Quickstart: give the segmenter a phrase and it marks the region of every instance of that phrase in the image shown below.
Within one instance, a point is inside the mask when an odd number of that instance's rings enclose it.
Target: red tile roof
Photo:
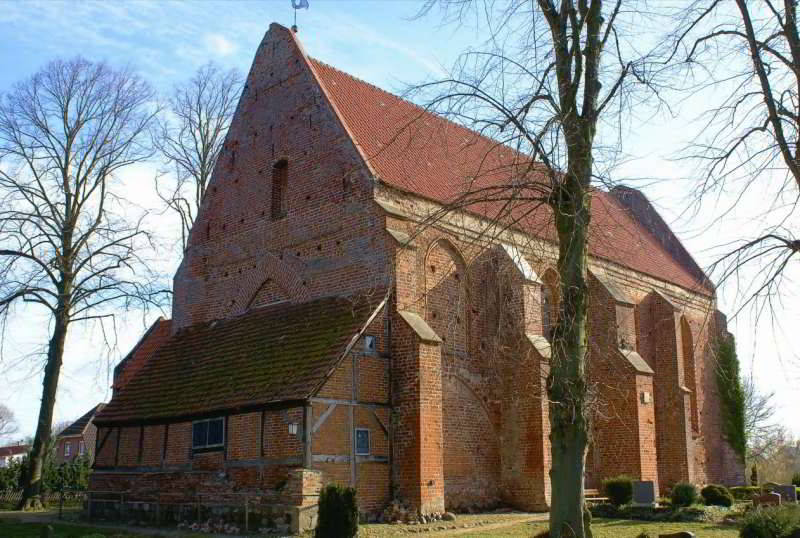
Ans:
[[[317,60],[309,58],[309,62],[347,129],[378,179],[388,185],[442,203],[453,203],[467,188],[467,178],[479,177],[480,186],[509,185],[513,174],[526,166],[526,158],[513,150],[398,97]],[[589,250],[592,255],[704,294],[710,294],[714,290],[695,271],[680,264],[647,229],[611,194],[597,189],[592,200],[592,217]],[[512,214],[522,228],[536,236],[551,240],[555,238],[550,209],[544,204],[531,211],[521,206]],[[494,217],[499,214],[499,202],[470,205],[470,211]]]
[[[95,424],[182,418],[243,409],[276,402],[305,399],[312,395],[330,374],[351,340],[365,324],[375,307],[364,301],[355,304],[351,299],[333,297],[300,304],[282,303],[266,306],[236,317],[187,328],[170,337],[102,410],[95,418]]]
[[[169,337],[171,333],[171,321],[160,316],[150,327],[140,339],[127,356],[122,359],[114,369],[113,383],[112,387],[115,392],[122,390],[128,381],[143,367],[153,354]]]
[[[0,447],[0,457],[7,457],[25,454],[29,451],[30,447],[29,445],[16,445],[12,446]]]

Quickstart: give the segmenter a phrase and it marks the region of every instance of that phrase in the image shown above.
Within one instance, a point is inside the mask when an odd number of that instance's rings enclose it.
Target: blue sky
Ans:
[[[160,92],[166,92],[209,60],[247,72],[257,46],[272,21],[291,26],[294,14],[289,0],[233,1],[135,1],[77,2],[0,0],[0,92],[31,74],[50,59],[78,55],[136,68]],[[394,0],[364,2],[309,0],[311,9],[298,11],[299,36],[309,54],[388,90],[400,90],[407,84],[441,73],[475,38],[470,29],[441,26],[435,16],[413,20],[421,2]],[[713,228],[708,227],[716,208],[710,203],[694,218],[681,217],[694,179],[687,165],[670,158],[685,144],[707,96],[695,96],[675,107],[676,117],[649,117],[632,119],[628,134],[630,159],[618,170],[618,177],[658,179],[643,189],[703,266],[711,262],[715,253],[713,246],[751,227],[752,217],[759,213],[761,200],[750,200]],[[786,302],[775,320],[745,314],[731,323],[745,371],[753,370],[761,387],[776,392],[782,420],[800,436],[800,427],[794,413],[800,359],[787,338],[800,319],[795,289],[787,291]],[[118,343],[110,357],[102,353],[102,334],[89,327],[75,330],[71,336],[56,411],[56,420],[76,418],[98,401],[109,398],[109,374],[115,360],[127,352],[154,316],[133,315],[121,321]],[[21,310],[5,337],[0,372],[0,401],[15,410],[24,434],[32,433],[38,410],[40,385],[39,361],[26,359],[46,337],[46,320],[39,313]],[[153,169],[141,167],[128,173],[132,192],[136,182],[151,181]],[[731,311],[736,289],[721,289],[720,300],[723,310]],[[178,265],[176,254],[166,248],[161,254],[168,271]],[[145,198],[139,201],[145,206],[156,202]]]

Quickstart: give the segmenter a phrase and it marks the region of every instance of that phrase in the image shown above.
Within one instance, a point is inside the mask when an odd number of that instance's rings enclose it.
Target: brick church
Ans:
[[[97,503],[123,492],[128,501],[190,503],[196,498],[231,499],[245,494],[261,503],[283,506],[296,516],[313,503],[321,483],[355,485],[361,510],[374,513],[395,497],[424,513],[508,505],[529,510],[545,510],[549,502],[549,425],[545,383],[550,357],[549,335],[558,306],[557,250],[544,208],[490,235],[491,203],[443,212],[488,155],[513,151],[308,56],[293,31],[273,23],[258,49],[227,138],[174,280],[173,318],[157,320],[115,371],[113,398],[97,416],[96,462],[91,487]],[[714,287],[644,196],[634,189],[618,188],[593,194],[590,251],[590,347],[588,366],[595,409],[585,487],[597,487],[604,478],[624,474],[656,482],[662,491],[679,481],[729,483],[742,480],[743,465],[724,440],[713,364],[716,341],[726,333],[724,316],[716,310]]]

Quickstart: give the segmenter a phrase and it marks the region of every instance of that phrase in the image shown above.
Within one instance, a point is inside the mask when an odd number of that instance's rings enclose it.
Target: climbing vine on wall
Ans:
[[[720,340],[717,350],[717,361],[716,378],[721,401],[723,435],[735,452],[744,460],[746,451],[745,412],[745,396],[741,381],[739,369],[739,363],[736,352],[734,338],[731,336]]]

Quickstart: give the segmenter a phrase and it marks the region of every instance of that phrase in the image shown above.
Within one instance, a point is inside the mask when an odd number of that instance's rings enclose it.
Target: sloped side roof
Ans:
[[[103,403],[98,404],[58,434],[58,437],[77,436],[83,434],[86,428],[98,412],[102,410],[105,404]]]
[[[160,316],[150,327],[140,339],[126,357],[125,356],[114,369],[113,385],[112,386],[115,391],[121,390],[129,379],[133,377],[149,359],[162,343],[166,341],[169,337],[171,329],[171,321]]]
[[[480,169],[480,189],[494,182],[498,185],[509,185],[509,175],[526,165],[524,156],[468,129],[429,112],[411,103],[315,59],[309,59],[310,63],[349,131],[379,180],[391,186],[442,203],[454,202],[465,190],[468,182]],[[617,200],[607,192],[597,190],[592,201],[592,222],[589,246],[592,255],[704,294],[714,293],[709,284],[669,254],[660,242]],[[555,240],[550,209],[543,205],[518,221],[532,234],[550,240]],[[499,204],[470,205],[471,211],[492,217]]]
[[[124,422],[186,417],[244,408],[281,401],[305,399],[325,380],[353,337],[357,334],[374,309],[367,302],[355,303],[347,298],[333,297],[300,304],[280,303],[253,310],[241,316],[187,328],[175,334],[160,347],[143,367],[97,416],[95,423]]]
[[[12,446],[0,447],[0,457],[7,457],[25,454],[29,451],[30,447],[29,445],[14,445]]]

